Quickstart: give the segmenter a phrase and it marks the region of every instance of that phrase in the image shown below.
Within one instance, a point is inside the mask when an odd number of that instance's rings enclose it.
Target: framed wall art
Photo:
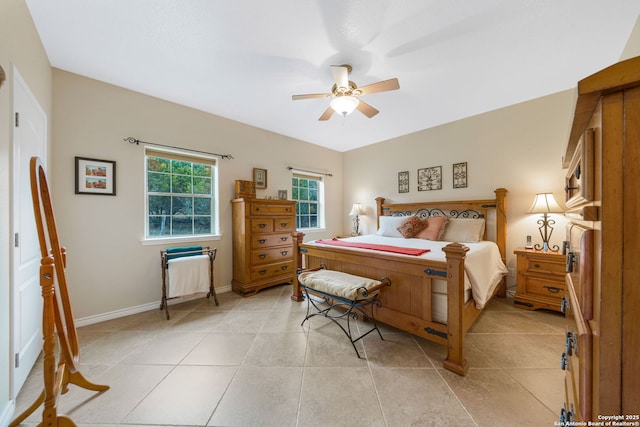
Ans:
[[[418,191],[438,190],[442,189],[442,166],[438,166],[426,168],[418,169]]]
[[[408,193],[409,191],[409,171],[401,171],[403,172],[398,172],[398,192],[401,193]]]
[[[84,194],[107,195],[116,196],[116,161],[94,159],[79,157],[75,157],[75,194]]]
[[[267,187],[267,170],[265,169],[257,168],[253,168],[253,180],[255,183],[255,187],[258,189],[266,189]]]
[[[453,188],[467,188],[467,162],[463,162],[461,163],[457,163],[453,164]]]

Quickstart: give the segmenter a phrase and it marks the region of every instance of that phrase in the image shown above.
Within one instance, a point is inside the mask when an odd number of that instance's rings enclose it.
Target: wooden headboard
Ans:
[[[424,218],[431,216],[448,216],[458,218],[487,218],[487,215],[490,210],[495,210],[496,216],[496,230],[495,236],[503,261],[506,262],[506,196],[507,190],[503,188],[499,188],[494,191],[496,195],[495,199],[452,201],[426,202],[396,203],[385,203],[385,198],[381,197],[376,198],[377,208],[377,224],[379,228],[379,216],[404,216],[417,215]],[[487,237],[487,231],[485,227],[485,240]]]

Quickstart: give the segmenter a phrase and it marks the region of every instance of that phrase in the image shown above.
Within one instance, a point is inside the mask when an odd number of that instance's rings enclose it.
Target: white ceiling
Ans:
[[[342,152],[574,87],[579,79],[618,61],[640,12],[639,0],[187,0],[26,0],[52,66]],[[400,90],[367,95],[362,99],[382,112],[370,120],[357,111],[345,118],[336,114],[328,121],[319,123],[318,118],[328,106],[330,99],[290,100],[293,94],[328,93],[333,83],[329,65],[352,64],[351,80],[361,86],[396,77],[400,80]]]

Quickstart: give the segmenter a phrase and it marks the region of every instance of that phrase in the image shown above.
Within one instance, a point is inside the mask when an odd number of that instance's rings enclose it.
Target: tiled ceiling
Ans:
[[[347,0],[26,0],[52,66],[58,68],[342,152],[574,87],[579,79],[618,61],[640,14],[640,0]],[[329,98],[292,101],[293,94],[328,93],[334,84],[329,65],[351,64],[350,80],[361,86],[396,77],[400,80],[400,90],[365,95],[362,99],[381,112],[370,119],[357,111],[345,118],[336,114],[328,121],[317,121],[329,105]]]

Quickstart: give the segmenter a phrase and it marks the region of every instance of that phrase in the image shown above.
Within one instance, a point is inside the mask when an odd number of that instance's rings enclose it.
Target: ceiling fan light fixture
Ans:
[[[346,117],[348,115],[352,113],[357,107],[359,103],[358,97],[347,95],[335,97],[330,103],[331,108],[336,112]]]

